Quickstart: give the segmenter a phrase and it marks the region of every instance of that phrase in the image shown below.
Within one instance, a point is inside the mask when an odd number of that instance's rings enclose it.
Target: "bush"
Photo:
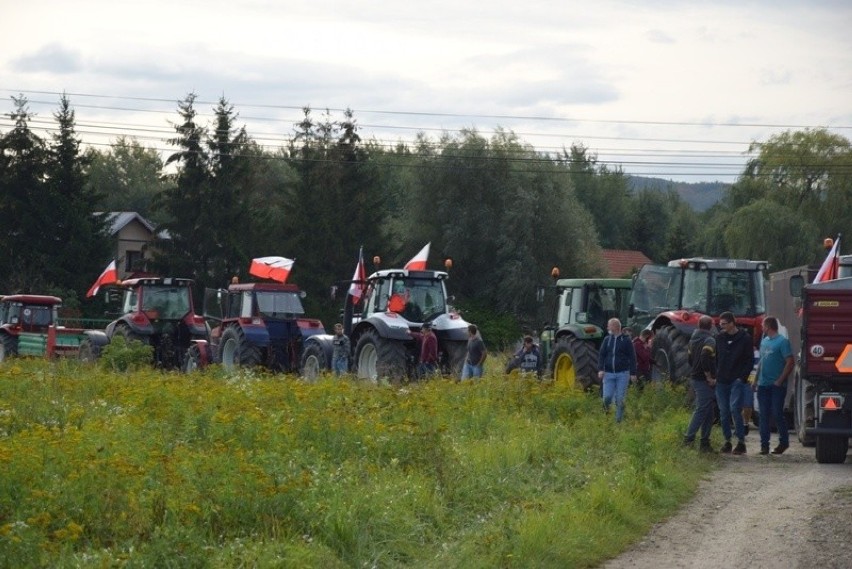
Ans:
[[[138,370],[145,366],[150,366],[153,358],[153,347],[138,340],[132,340],[128,343],[123,336],[117,335],[112,338],[110,343],[103,349],[99,363],[104,369],[120,372],[125,372]]]

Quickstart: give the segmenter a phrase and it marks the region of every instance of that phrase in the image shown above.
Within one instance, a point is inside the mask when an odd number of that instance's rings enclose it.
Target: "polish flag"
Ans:
[[[813,283],[817,283],[836,279],[838,276],[838,267],[839,261],[838,256],[840,240],[841,236],[839,234],[827,256],[820,268],[813,282]]]
[[[353,304],[357,304],[360,300],[364,292],[366,285],[364,282],[366,279],[366,275],[363,254],[363,247],[361,247],[359,251],[359,258],[353,275],[352,280],[348,293],[353,296]]]
[[[118,278],[117,270],[115,260],[112,260],[96,281],[88,291],[86,295],[87,298],[93,297],[98,293],[100,286],[117,282]]]
[[[407,270],[426,270],[427,261],[431,242],[425,245],[421,251],[410,260],[403,268]]]
[[[294,263],[293,259],[275,256],[260,257],[252,259],[249,271],[250,274],[259,277],[278,281],[282,283],[285,283]]]

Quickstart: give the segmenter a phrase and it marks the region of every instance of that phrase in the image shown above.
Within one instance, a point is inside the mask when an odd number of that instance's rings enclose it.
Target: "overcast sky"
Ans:
[[[176,114],[176,101],[195,91],[198,111],[206,114],[223,94],[234,105],[250,134],[270,148],[284,144],[305,105],[319,111],[352,108],[365,136],[389,143],[410,139],[420,130],[433,137],[470,127],[488,135],[498,126],[515,131],[523,140],[545,152],[582,143],[606,163],[621,164],[626,172],[689,181],[733,181],[742,170],[748,144],[792,128],[825,127],[852,140],[852,3],[848,0],[683,1],[671,0],[452,1],[204,0],[75,0],[0,0],[3,25],[0,35],[0,132],[8,132],[12,95],[25,94],[38,118],[33,127],[49,126],[61,92],[68,92],[83,139],[104,146],[121,133],[138,137],[144,145],[165,149]]]

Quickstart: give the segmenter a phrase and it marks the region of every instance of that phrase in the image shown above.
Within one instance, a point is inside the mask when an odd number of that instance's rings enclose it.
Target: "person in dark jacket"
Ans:
[[[745,430],[742,413],[742,384],[747,381],[753,367],[753,345],[751,335],[737,327],[734,315],[730,312],[723,312],[718,319],[722,331],[716,336],[716,349],[717,365],[715,394],[720,413],[720,420],[725,442],[720,451],[724,453],[745,454],[746,450],[745,440]],[[733,418],[734,430],[738,440],[736,447],[732,447],[731,439],[732,435],[731,426]]]
[[[523,340],[523,345],[513,356],[509,361],[505,369],[506,374],[510,372],[518,367],[521,373],[534,373],[539,379],[541,376],[543,363],[539,347],[534,342],[532,336],[525,336]]]
[[[630,380],[636,382],[637,365],[636,356],[632,342],[628,334],[623,334],[620,320],[612,317],[607,324],[609,335],[604,339],[599,353],[598,376],[602,383],[603,407],[607,412],[614,400],[616,407],[615,422],[621,422],[623,418],[626,395]]]
[[[633,339],[633,345],[637,360],[637,384],[640,390],[644,388],[645,384],[651,382],[652,364],[650,341],[653,333],[649,330],[644,328],[639,335]]]
[[[716,351],[715,340],[711,332],[713,322],[710,316],[700,316],[698,323],[698,327],[693,333],[688,346],[689,361],[691,366],[691,372],[690,379],[695,395],[694,411],[685,435],[684,444],[690,446],[694,444],[695,439],[700,427],[701,433],[700,448],[701,452],[712,452],[710,437],[714,417],[713,408],[716,366]]]

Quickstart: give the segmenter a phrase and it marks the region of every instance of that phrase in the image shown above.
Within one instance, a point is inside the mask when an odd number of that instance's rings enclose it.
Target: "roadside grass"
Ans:
[[[626,421],[619,425],[602,412],[598,397],[554,385],[491,373],[479,382],[436,381],[400,387],[375,386],[327,377],[315,383],[250,371],[229,375],[217,366],[186,376],[147,369],[124,374],[67,361],[12,360],[0,366],[0,567],[592,567],[623,550],[689,497],[715,460],[678,446],[688,417],[681,392],[672,388],[630,391]]]

